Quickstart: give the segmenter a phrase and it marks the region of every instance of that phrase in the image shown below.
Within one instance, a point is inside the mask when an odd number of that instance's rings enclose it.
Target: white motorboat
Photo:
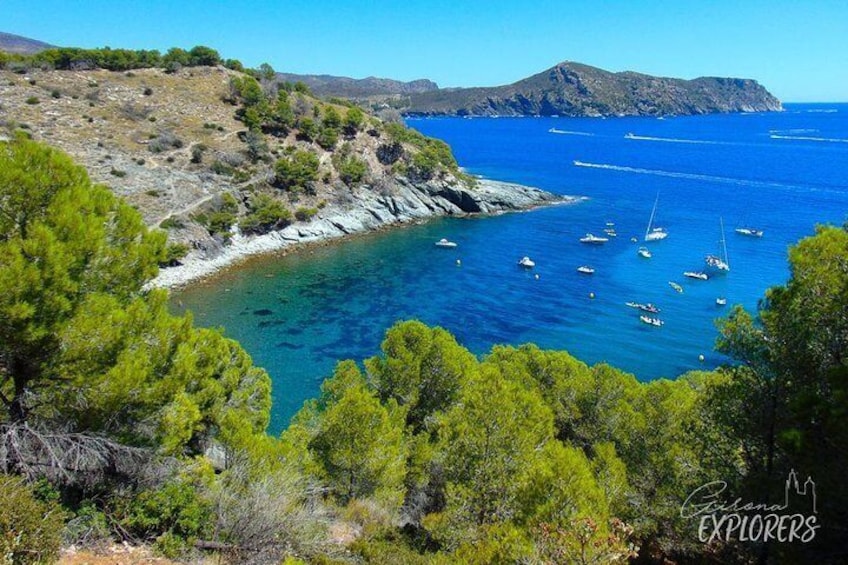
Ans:
[[[444,238],[443,238],[438,241],[434,244],[438,247],[445,248],[453,248],[457,247],[457,243],[455,242],[450,241]]]
[[[727,303],[727,299],[724,297],[718,297],[715,302],[717,306],[725,306]]]
[[[640,315],[640,319],[643,323],[651,325],[656,327],[660,327],[664,325],[664,322],[658,318],[645,315]]]
[[[761,230],[749,227],[740,227],[735,229],[735,233],[746,236],[761,238],[763,235],[763,230]]]
[[[702,272],[687,271],[682,274],[688,278],[692,278],[702,280],[708,280],[708,277],[709,278],[707,274]]]
[[[672,288],[679,293],[683,293],[684,290],[682,286],[675,282],[671,281],[668,283],[671,287]]]
[[[518,261],[518,265],[525,268],[531,268],[535,267],[535,262],[530,259],[529,257],[525,256]]]
[[[582,243],[588,244],[601,245],[609,241],[609,238],[595,236],[590,233],[588,233],[583,237],[578,240]]]
[[[639,255],[644,258],[648,259],[652,257],[652,253],[645,247],[640,247],[637,251],[638,255]]]
[[[584,274],[590,274],[588,275],[594,274],[595,270],[595,269],[589,266],[584,265],[577,268],[577,271]]]

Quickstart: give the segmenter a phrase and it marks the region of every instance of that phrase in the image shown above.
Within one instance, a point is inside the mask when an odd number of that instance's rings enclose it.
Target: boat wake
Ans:
[[[828,138],[809,136],[783,135],[771,134],[770,137],[772,139],[789,140],[812,141],[819,142],[842,143],[848,143],[848,139],[836,138]]]
[[[562,130],[555,128],[551,128],[547,131],[550,133],[565,135],[591,136],[595,136],[595,134],[593,133],[576,131]]]
[[[678,138],[668,138],[648,136],[637,135],[630,133],[626,134],[623,138],[630,140],[673,143],[696,144],[721,145],[736,145],[736,143],[719,141],[705,140],[682,139]]]
[[[608,170],[620,172],[666,177],[680,179],[737,185],[741,186],[764,187],[772,188],[773,187],[793,189],[803,188],[809,190],[813,187],[779,183],[775,182],[753,180],[680,172],[640,168],[607,164],[590,163],[574,160],[574,166],[596,169]]]

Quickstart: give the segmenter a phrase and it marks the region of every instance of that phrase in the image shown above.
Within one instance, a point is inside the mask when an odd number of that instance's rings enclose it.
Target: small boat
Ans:
[[[651,325],[656,327],[660,327],[664,325],[664,322],[658,318],[645,315],[640,315],[640,319],[643,323]]]
[[[610,221],[607,221],[606,224],[607,227],[611,227],[610,228],[615,226],[614,222]]]
[[[645,247],[640,247],[637,251],[638,255],[639,255],[644,258],[648,258],[648,259],[652,257],[652,253]]]
[[[729,260],[727,254],[727,250],[722,219],[720,217],[721,233],[722,237],[720,241],[722,248],[722,256],[719,256],[710,254],[705,257],[705,261],[707,266],[716,268],[720,271],[730,272]]]
[[[606,228],[602,231],[604,231],[604,233],[610,237],[617,237],[617,234],[614,228]]]
[[[600,245],[605,243],[609,241],[609,238],[595,236],[590,233],[588,233],[583,237],[578,240],[582,243]]]
[[[447,248],[453,248],[457,247],[457,243],[448,240],[444,238],[443,238],[438,241],[434,244],[438,247]]]
[[[670,280],[668,284],[672,287],[670,288],[672,288],[679,293],[682,293],[684,289],[683,288],[682,286],[675,282],[671,281]]]
[[[630,301],[632,302],[625,302],[626,306],[634,308],[640,308],[638,307],[642,305],[639,303],[634,302]]]
[[[595,270],[595,269],[589,266],[584,265],[577,268],[577,271],[584,274],[590,274],[588,275],[594,274]]]
[[[660,309],[654,305],[650,303],[646,303],[648,304],[640,304],[638,305],[638,309],[645,312],[653,313],[655,314],[660,312]]]
[[[707,274],[702,272],[699,272],[687,271],[682,274],[687,277],[702,280],[706,280],[709,278]]]
[[[535,262],[530,259],[529,257],[525,256],[523,258],[518,261],[518,265],[525,268],[531,268],[535,267]]]
[[[659,192],[657,195],[651,214],[644,238],[645,241],[656,241],[664,239],[668,236],[668,234],[663,227],[652,227],[655,214],[658,202]]]
[[[736,233],[745,236],[761,238],[763,235],[763,230],[761,230],[749,227],[742,227],[734,229]]]
[[[724,297],[717,297],[715,302],[717,306],[725,306],[727,303],[727,299]]]

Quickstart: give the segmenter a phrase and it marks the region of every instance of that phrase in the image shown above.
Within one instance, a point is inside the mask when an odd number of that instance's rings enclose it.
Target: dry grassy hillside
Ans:
[[[228,224],[237,222],[270,200],[289,217],[284,223],[302,221],[329,204],[346,205],[362,190],[388,194],[393,190],[400,175],[415,171],[413,159],[428,142],[422,136],[397,140],[377,117],[365,115],[359,128],[337,128],[339,140],[330,146],[315,135],[304,135],[306,121],[321,131],[331,113],[344,120],[352,108],[322,101],[303,91],[292,91],[282,96],[293,113],[292,123],[281,131],[251,132],[236,116],[244,101],[232,86],[245,75],[220,67],[190,67],[171,73],[156,68],[117,72],[103,70],[63,71],[30,69],[25,72],[0,71],[0,136],[11,136],[18,130],[66,151],[88,170],[95,181],[105,183],[139,210],[149,225],[170,229],[171,240],[211,255],[229,240]],[[309,152],[320,163],[312,181],[296,190],[283,188],[275,176],[275,164],[280,159],[292,159],[296,152]],[[267,103],[274,105],[280,84],[266,81],[261,84]],[[344,164],[352,161],[364,166],[365,174],[352,179],[344,174]],[[437,176],[442,182],[456,183],[452,170],[440,169]],[[399,148],[386,157],[385,147]]]

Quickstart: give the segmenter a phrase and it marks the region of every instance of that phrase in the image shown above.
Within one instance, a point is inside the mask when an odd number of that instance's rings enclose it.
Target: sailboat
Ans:
[[[664,239],[668,236],[668,234],[663,227],[652,227],[655,214],[658,202],[659,192],[658,192],[651,214],[644,238],[645,241],[656,241]]]
[[[722,256],[710,255],[706,256],[705,261],[708,266],[716,268],[721,271],[729,272],[730,269],[729,262],[727,255],[727,250],[722,217],[720,218],[721,232],[721,236]]]

